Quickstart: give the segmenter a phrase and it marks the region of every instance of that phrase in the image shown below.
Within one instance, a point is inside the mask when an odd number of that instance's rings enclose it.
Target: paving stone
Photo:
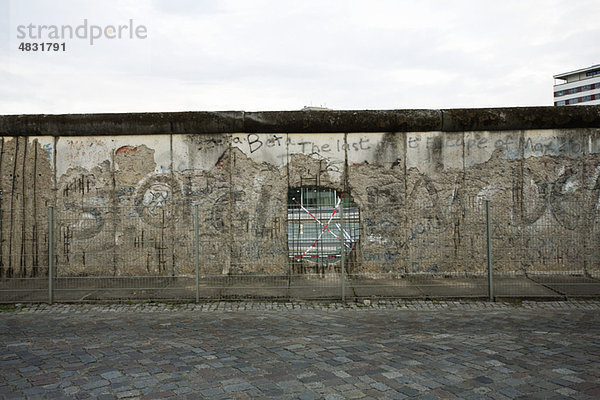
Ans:
[[[202,390],[199,391],[200,394],[207,397],[211,397],[216,395],[223,394],[224,392],[224,390],[222,388],[218,387],[212,387],[214,388],[210,388]]]
[[[139,389],[140,389],[153,386],[157,384],[158,382],[157,380],[151,377],[147,377],[147,378],[133,380],[132,384],[134,388]]]
[[[303,400],[314,400],[319,398],[319,395],[311,390],[304,390],[298,395],[298,399]]]
[[[87,390],[93,389],[109,385],[110,382],[106,380],[97,380],[88,383],[82,386],[82,389]]]
[[[31,396],[38,395],[45,392],[45,391],[43,388],[39,387],[33,387],[31,388],[30,388],[23,390],[23,394],[27,396]]]
[[[128,398],[139,397],[141,393],[139,390],[130,390],[128,391],[118,392],[116,395],[118,399],[124,399]]]
[[[436,395],[428,393],[429,394],[424,394],[417,397],[416,398],[416,399],[421,400],[437,400],[439,399]]]
[[[482,376],[478,376],[480,377],[476,377],[475,380],[476,381],[480,383],[489,384],[493,383],[494,381],[488,377]]]
[[[192,392],[192,389],[188,387],[181,387],[173,391],[175,394],[179,395]]]
[[[121,372],[114,370],[112,371],[111,371],[100,374],[101,377],[112,382],[115,379],[120,377],[123,376]]]
[[[411,397],[419,395],[420,392],[417,390],[413,388],[407,387],[402,387],[397,390],[398,392]]]
[[[333,371],[333,374],[341,378],[349,378],[351,375],[343,371],[339,371]]]
[[[384,384],[379,382],[376,382],[370,385],[377,390],[384,392],[391,389],[390,388],[390,387]]]
[[[342,393],[345,398],[350,399],[359,399],[364,397],[366,395],[362,391],[355,388],[354,389],[346,391],[345,391]]]
[[[189,305],[27,305],[18,311],[1,314],[0,344],[0,398],[183,398],[332,398],[462,398],[466,399],[559,398],[589,399],[600,398],[600,348],[597,343],[600,332],[600,301],[542,303],[530,302],[518,307],[480,302],[375,301],[369,306],[292,302],[285,304],[244,302]]]
[[[252,387],[249,383],[245,382],[246,383],[240,383],[229,385],[227,385],[223,387],[225,391],[230,392],[238,392],[250,389]]]
[[[504,387],[499,390],[499,393],[506,396],[510,398],[515,398],[523,393],[517,390],[513,387]]]

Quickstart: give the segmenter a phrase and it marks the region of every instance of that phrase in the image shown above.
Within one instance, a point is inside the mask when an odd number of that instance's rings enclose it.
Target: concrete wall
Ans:
[[[497,268],[508,270],[598,270],[600,223],[600,107],[445,110],[344,111],[186,113],[0,116],[0,185],[1,233],[0,276],[37,276],[47,271],[47,207],[54,204],[61,229],[57,234],[57,259],[61,275],[115,274],[119,275],[191,273],[193,269],[193,225],[190,204],[199,204],[203,274],[240,273],[283,274],[289,270],[286,232],[287,190],[312,180],[322,186],[350,193],[361,210],[361,240],[352,256],[354,272],[443,272],[480,271],[485,264],[484,253],[472,251],[483,246],[483,201],[490,198],[494,205],[498,260],[508,251],[520,252]]]

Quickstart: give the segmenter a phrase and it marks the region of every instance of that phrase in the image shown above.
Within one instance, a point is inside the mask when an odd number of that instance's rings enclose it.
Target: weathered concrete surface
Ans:
[[[438,110],[373,110],[351,111],[303,111],[281,112],[253,112],[244,114],[244,132],[286,132],[290,133],[307,132],[320,132],[324,133],[345,132],[383,132],[387,131],[400,132],[415,130],[425,131],[440,129],[442,120],[442,112]]]
[[[126,135],[163,133],[216,133],[235,132],[243,130],[243,112],[233,111],[231,112],[190,112],[119,114],[78,114],[56,115],[12,115],[0,117],[0,135],[11,136],[49,135],[54,136],[86,136],[93,135],[98,136],[107,135],[111,136],[122,134]]]
[[[485,199],[493,202],[494,266],[501,271],[552,271],[600,274],[600,106],[582,107],[451,110],[338,111],[176,113],[39,116],[0,116],[0,133],[4,135],[0,164],[1,249],[0,276],[38,276],[47,272],[47,206],[54,205],[57,213],[56,258],[60,275],[177,275],[193,273],[193,211],[198,206],[202,274],[286,274],[290,270],[286,235],[288,188],[319,186],[349,193],[360,209],[361,238],[350,254],[349,273],[388,273],[483,273],[485,268]]]
[[[249,133],[293,133],[312,132],[316,133],[349,132],[406,132],[540,129],[586,128],[600,126],[600,109],[596,106],[580,106],[576,107],[531,107],[476,109],[421,110],[380,110],[249,112],[238,111],[105,114],[31,115],[10,115],[0,116],[0,136],[24,136],[39,135],[66,136],[158,134],[183,134],[244,132]]]
[[[598,127],[600,118],[600,112],[597,106],[585,106],[575,110],[563,108],[559,110],[555,107],[533,107],[478,109],[458,109],[442,110],[443,121],[441,130],[445,131],[498,130],[558,129],[568,129],[592,127]]]
[[[9,278],[14,276],[29,277],[36,276],[45,271],[48,263],[47,252],[48,243],[47,238],[48,233],[47,214],[48,206],[54,204],[54,175],[52,167],[52,155],[47,152],[48,138],[24,137],[10,137],[1,139],[0,167],[0,276]]]

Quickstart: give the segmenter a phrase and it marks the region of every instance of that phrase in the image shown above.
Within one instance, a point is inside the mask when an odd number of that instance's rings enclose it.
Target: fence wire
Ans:
[[[334,204],[290,205],[286,217],[274,222],[269,230],[257,226],[252,216],[233,210],[236,216],[229,221],[220,221],[217,229],[211,216],[196,212],[197,205],[186,202],[164,204],[154,201],[153,206],[107,207],[56,207],[52,225],[46,212],[16,215],[0,209],[0,303],[36,302],[129,301],[208,301],[226,299],[335,299],[356,300],[376,298],[487,298],[492,291],[494,298],[530,297],[553,298],[600,296],[600,217],[597,203],[578,200],[550,199],[545,202],[491,202],[489,221],[486,215],[485,200],[475,197],[456,205],[447,206],[411,199],[407,202],[373,203],[359,208],[351,201],[339,202],[338,215]],[[492,279],[489,287],[486,231],[490,227]],[[54,272],[49,276],[50,257],[54,262]],[[53,244],[49,242],[50,228],[54,234]]]
[[[496,295],[508,297],[542,297],[589,296],[598,295],[600,291],[600,218],[597,200],[569,199],[555,196],[551,196],[544,201],[514,202],[509,206],[501,207],[497,203],[493,208],[491,220],[495,285]]]

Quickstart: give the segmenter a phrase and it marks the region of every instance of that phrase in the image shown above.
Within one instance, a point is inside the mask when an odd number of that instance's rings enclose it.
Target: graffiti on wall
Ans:
[[[2,162],[4,181],[0,189],[3,208],[16,211],[2,217],[13,241],[4,246],[6,254],[19,254],[18,217],[51,203],[53,195],[64,223],[59,234],[62,252],[68,262],[87,266],[92,253],[105,253],[106,260],[114,264],[118,258],[106,250],[133,248],[144,249],[145,253],[127,255],[132,259],[145,257],[147,270],[154,271],[149,265],[157,261],[161,273],[171,271],[187,253],[178,251],[191,236],[191,204],[199,205],[203,238],[223,241],[221,251],[243,259],[240,265],[250,265],[249,259],[262,255],[285,256],[285,187],[306,186],[306,176],[315,177],[315,185],[342,190],[348,186],[360,209],[363,249],[357,260],[388,270],[396,267],[405,271],[445,271],[448,265],[467,259],[459,249],[480,239],[476,218],[468,214],[471,207],[481,207],[483,199],[489,198],[507,210],[501,234],[517,228],[552,237],[553,241],[523,241],[528,257],[542,264],[579,262],[586,253],[579,246],[582,231],[592,238],[597,229],[600,204],[600,168],[597,155],[588,154],[582,138],[545,132],[459,133],[448,134],[434,132],[425,134],[389,134],[389,151],[380,145],[383,135],[237,134],[200,137],[193,142],[195,162],[181,162],[173,169],[174,160],[154,161],[156,149],[119,142],[109,154],[100,155],[99,150],[111,147],[109,142],[83,138],[69,141],[70,156],[59,160],[54,180],[45,178],[45,202],[30,206],[26,195],[28,183],[23,180],[33,159],[47,163],[48,152],[61,152],[46,142],[38,156],[15,141]],[[466,199],[466,193],[482,200],[472,206]],[[22,262],[13,255],[1,262]],[[556,240],[560,235],[573,237],[569,242]],[[119,207],[130,210],[126,214],[110,210]],[[470,165],[460,157],[476,159]]]

